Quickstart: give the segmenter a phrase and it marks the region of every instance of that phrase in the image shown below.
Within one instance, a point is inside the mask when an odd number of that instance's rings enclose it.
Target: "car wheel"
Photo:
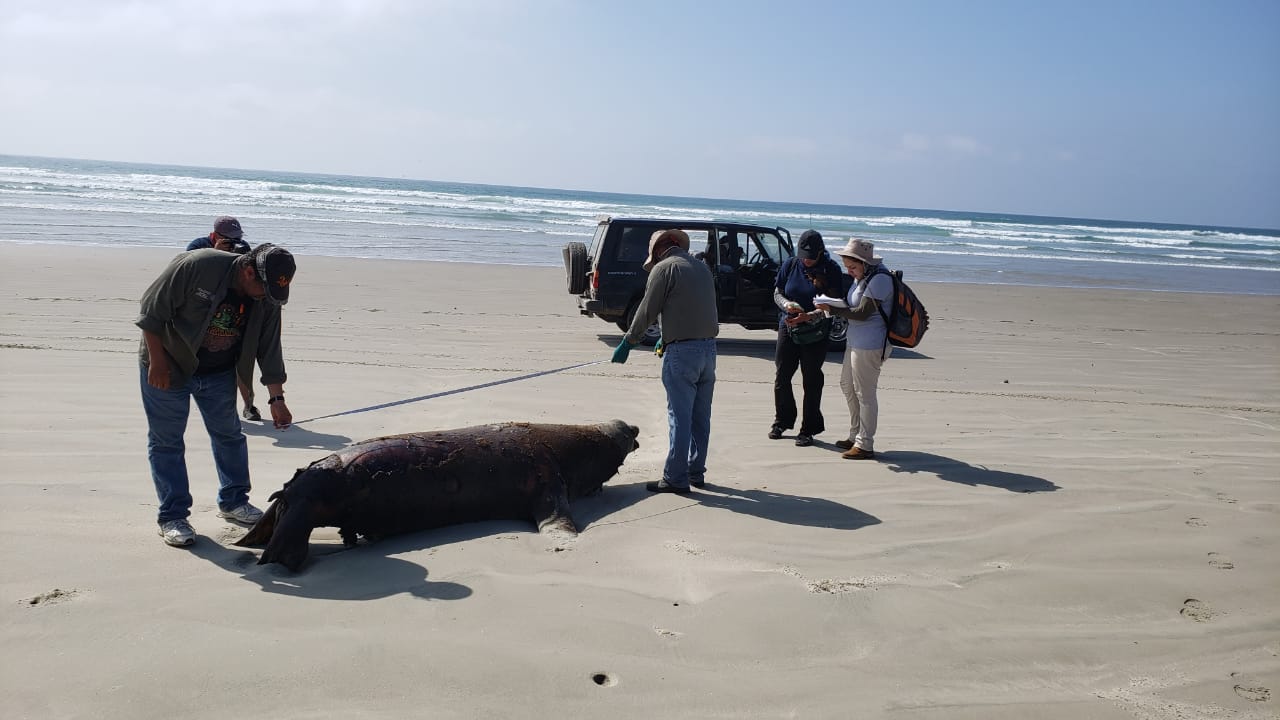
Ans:
[[[585,244],[578,242],[569,242],[564,246],[562,253],[567,275],[567,289],[570,294],[579,295],[586,291],[588,284],[588,256]]]
[[[848,320],[837,316],[832,318],[833,321],[828,336],[828,352],[832,352],[843,351],[846,347],[846,342],[848,330]]]
[[[659,323],[655,322],[647,328],[640,341],[642,345],[651,346],[655,345],[658,340],[661,336],[661,331]],[[639,304],[637,301],[628,309],[625,321],[615,323],[624,333],[630,328],[635,316]]]

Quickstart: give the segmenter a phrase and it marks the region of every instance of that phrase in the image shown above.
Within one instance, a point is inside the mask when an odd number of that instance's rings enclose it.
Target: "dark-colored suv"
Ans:
[[[795,255],[790,235],[786,229],[729,222],[643,218],[600,217],[590,248],[580,242],[570,242],[562,249],[570,294],[577,295],[580,312],[617,325],[622,331],[628,329],[645,288],[647,273],[641,268],[647,257],[649,238],[656,229],[682,228],[690,237],[690,251],[709,264],[715,279],[720,323],[733,323],[749,329],[777,329],[779,311],[772,298],[777,271],[784,260]],[[837,317],[830,334],[830,350],[843,349],[847,323]],[[643,343],[653,345],[661,335],[657,323],[647,330]],[[846,289],[851,279],[846,276]]]

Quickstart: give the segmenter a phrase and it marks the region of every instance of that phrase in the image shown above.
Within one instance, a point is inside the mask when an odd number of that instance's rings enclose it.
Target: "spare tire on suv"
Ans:
[[[587,249],[585,244],[580,242],[570,242],[565,245],[562,252],[567,275],[568,289],[569,294],[580,294],[586,291],[589,281],[588,274],[589,270]]]

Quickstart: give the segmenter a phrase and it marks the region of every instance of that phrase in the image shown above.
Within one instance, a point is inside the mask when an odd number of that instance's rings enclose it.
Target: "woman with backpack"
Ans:
[[[843,451],[842,458],[859,460],[875,458],[874,441],[878,415],[877,386],[881,368],[891,351],[887,338],[887,327],[880,308],[890,309],[895,291],[892,277],[882,264],[882,258],[875,256],[873,242],[851,238],[844,248],[836,251],[849,275],[855,280],[846,297],[847,307],[839,308],[824,304],[816,306],[820,311],[848,319],[847,347],[843,361],[840,385],[848,404],[850,415],[850,429],[847,439],[835,443]]]
[[[820,406],[824,381],[822,366],[825,361],[831,321],[823,313],[816,311],[813,302],[815,295],[826,293],[839,293],[842,287],[842,278],[839,266],[828,256],[820,233],[814,230],[806,230],[799,239],[796,256],[783,262],[775,279],[774,301],[781,310],[775,356],[775,378],[774,385],[775,417],[768,435],[769,439],[780,439],[784,431],[794,426],[798,412],[791,381],[798,367],[802,372],[803,404],[800,427],[795,440],[797,447],[813,445],[813,436],[826,430]]]

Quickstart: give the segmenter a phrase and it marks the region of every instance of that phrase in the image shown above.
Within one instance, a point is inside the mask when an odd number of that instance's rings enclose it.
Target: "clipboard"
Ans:
[[[824,294],[814,295],[813,302],[816,305],[822,304],[837,308],[848,308],[847,304],[843,299],[831,297]]]

